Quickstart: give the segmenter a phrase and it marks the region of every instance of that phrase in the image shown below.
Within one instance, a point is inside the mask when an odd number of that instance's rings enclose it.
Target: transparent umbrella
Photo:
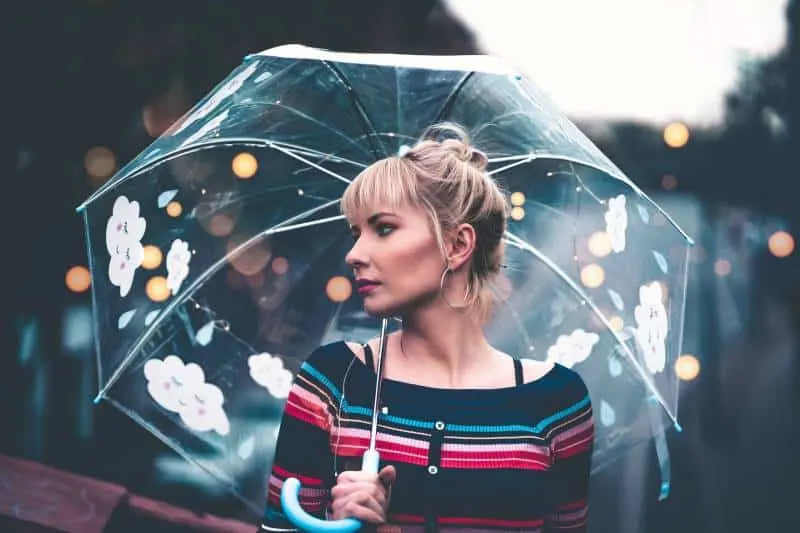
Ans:
[[[410,147],[430,125],[444,120],[461,124],[490,159],[489,173],[508,191],[513,208],[506,238],[506,268],[495,286],[501,301],[485,331],[494,345],[519,357],[558,361],[582,374],[598,416],[593,466],[598,471],[636,444],[654,439],[662,467],[664,497],[670,485],[664,431],[677,425],[678,380],[673,366],[681,348],[689,237],[609,160],[526,78],[503,62],[486,56],[448,57],[335,53],[292,45],[252,55],[204,99],[78,208],[84,218],[91,270],[100,390],[97,397],[112,403],[191,462],[205,469],[257,512],[261,510],[278,427],[289,386],[303,359],[319,344],[344,339],[363,341],[380,334],[381,322],[363,313],[343,259],[352,242],[338,202],[348,183],[371,162]]]

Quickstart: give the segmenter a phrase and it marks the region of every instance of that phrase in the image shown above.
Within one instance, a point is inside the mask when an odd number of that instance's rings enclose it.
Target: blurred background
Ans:
[[[698,244],[692,249],[684,353],[680,360],[682,433],[670,432],[673,484],[671,497],[659,503],[655,452],[649,445],[593,478],[591,532],[682,532],[800,531],[795,503],[799,471],[798,444],[800,296],[797,239],[800,154],[800,3],[796,0],[494,0],[292,0],[173,0],[168,2],[111,0],[30,1],[16,4],[7,20],[5,143],[2,152],[5,250],[0,361],[0,453],[117,484],[135,493],[191,510],[256,523],[257,519],[207,477],[108,404],[92,405],[97,389],[92,336],[90,287],[82,222],[74,208],[231,72],[246,54],[288,42],[339,50],[447,54],[494,53],[516,62],[624,172],[677,219]],[[14,507],[0,494],[0,512]]]

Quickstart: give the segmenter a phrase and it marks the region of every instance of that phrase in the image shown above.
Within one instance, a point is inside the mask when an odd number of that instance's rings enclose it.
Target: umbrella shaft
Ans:
[[[388,318],[383,318],[382,323],[377,362],[375,391],[373,403],[369,450],[376,450],[376,444],[378,420],[380,405],[381,386],[382,382],[384,361],[386,353],[388,321]]]

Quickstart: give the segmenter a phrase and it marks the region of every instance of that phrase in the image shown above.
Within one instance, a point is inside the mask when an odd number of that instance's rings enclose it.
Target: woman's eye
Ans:
[[[386,225],[380,225],[376,227],[376,233],[380,236],[386,236],[388,235],[392,232],[394,228],[392,226]]]

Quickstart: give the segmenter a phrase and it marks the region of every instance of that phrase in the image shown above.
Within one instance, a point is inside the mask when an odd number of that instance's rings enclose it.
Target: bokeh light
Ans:
[[[326,288],[326,294],[331,301],[339,303],[347,300],[352,295],[352,286],[350,280],[342,276],[334,276],[327,281]]]
[[[166,211],[168,215],[174,218],[180,216],[183,210],[182,206],[179,202],[175,201],[170,201],[166,207]]]
[[[700,371],[700,364],[698,359],[693,355],[689,354],[685,354],[678,357],[675,363],[675,371],[678,378],[684,381],[688,381],[696,379]]]
[[[241,179],[250,179],[256,174],[258,167],[258,162],[254,155],[247,152],[242,152],[235,156],[232,161],[232,169],[235,175]]]
[[[730,261],[726,259],[716,259],[714,266],[714,271],[716,275],[720,277],[724,277],[728,276],[731,272],[732,268]]]
[[[267,249],[264,241],[260,241],[252,243],[246,248],[235,253],[234,252],[238,247],[242,243],[240,239],[231,239],[227,246],[227,253],[228,259],[233,268],[245,276],[253,276],[265,268],[271,259],[271,252]]]
[[[623,330],[624,326],[624,322],[622,318],[618,316],[614,316],[609,319],[609,323],[611,327],[615,332],[619,332]]]
[[[147,245],[142,248],[144,253],[142,263],[142,267],[149,270],[159,267],[163,259],[163,255],[160,249],[154,245]]]
[[[166,278],[162,276],[154,276],[148,280],[145,289],[147,295],[153,302],[163,302],[169,297],[170,291],[168,287]]]
[[[279,275],[283,275],[288,271],[289,267],[289,263],[287,259],[283,257],[276,257],[272,262],[272,269],[275,274]]]
[[[89,271],[85,266],[79,265],[69,268],[66,274],[65,279],[66,286],[69,290],[76,293],[82,293],[89,289],[91,282],[91,277]]]
[[[218,237],[226,237],[230,235],[234,229],[235,223],[232,218],[225,214],[215,214],[208,223],[208,232],[212,235]]]
[[[662,177],[661,184],[663,189],[669,191],[674,189],[677,187],[678,181],[675,176],[671,174],[667,174]]]
[[[85,154],[84,163],[85,169],[90,178],[93,183],[101,183],[111,176],[117,170],[117,160],[115,155],[109,148],[102,146],[96,146],[89,149]]]
[[[580,277],[583,284],[589,288],[595,288],[599,287],[603,284],[605,277],[604,269],[600,265],[594,264],[588,264],[581,269]]]
[[[795,241],[790,233],[783,231],[776,231],[768,238],[768,249],[773,256],[780,258],[788,257],[793,251],[795,247]]]
[[[589,251],[596,257],[601,258],[606,256],[612,252],[612,241],[610,235],[604,231],[598,231],[591,235],[587,243]]]
[[[520,192],[515,192],[511,194],[510,199],[512,206],[518,207],[523,205],[525,201],[525,197],[524,193]]]
[[[518,206],[511,208],[511,212],[510,215],[513,220],[518,221],[522,220],[524,218],[525,214],[524,208]]]
[[[687,126],[680,122],[673,122],[666,126],[663,133],[664,142],[671,148],[680,148],[686,145],[689,139],[690,134]]]

